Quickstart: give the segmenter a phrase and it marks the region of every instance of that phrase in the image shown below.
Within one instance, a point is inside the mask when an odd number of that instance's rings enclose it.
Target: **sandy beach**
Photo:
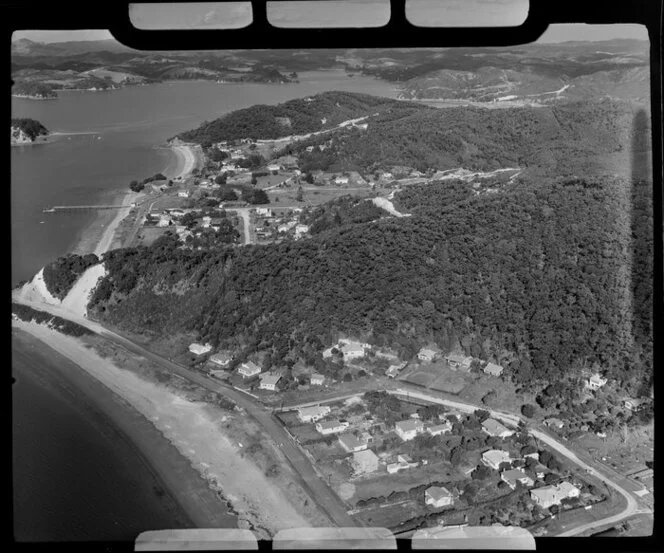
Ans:
[[[222,493],[239,517],[239,526],[252,529],[262,538],[268,538],[283,528],[306,527],[312,526],[291,504],[278,486],[271,482],[268,476],[248,458],[241,454],[241,445],[228,438],[223,431],[224,424],[230,424],[234,415],[215,406],[201,401],[192,401],[165,386],[142,378],[130,370],[120,368],[78,339],[63,335],[45,326],[21,321],[13,321],[15,327],[30,334],[74,363],[150,421],[205,480],[210,490]],[[163,476],[176,498],[187,497],[190,491],[166,472]],[[194,508],[192,519],[197,514]]]

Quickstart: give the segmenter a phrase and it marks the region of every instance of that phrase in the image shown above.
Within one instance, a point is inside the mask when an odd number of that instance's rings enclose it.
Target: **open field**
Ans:
[[[403,380],[421,386],[449,393],[454,395],[459,394],[473,377],[467,373],[463,373],[456,371],[451,371],[443,361],[439,363],[422,364],[417,368],[407,374]]]
[[[137,238],[138,244],[147,246],[151,244],[160,237],[170,230],[173,233],[173,229],[166,227],[143,227],[139,232]]]
[[[405,521],[414,518],[423,513],[423,508],[417,500],[410,500],[395,504],[389,504],[369,509],[363,509],[353,515],[365,525],[396,529]]]

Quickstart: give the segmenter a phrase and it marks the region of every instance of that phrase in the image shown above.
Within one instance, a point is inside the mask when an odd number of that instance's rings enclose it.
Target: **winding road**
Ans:
[[[334,491],[330,489],[317,473],[310,460],[286,430],[274,417],[272,412],[251,396],[216,380],[172,362],[93,321],[78,315],[59,305],[52,305],[20,298],[21,303],[75,321],[132,352],[149,359],[163,368],[188,380],[208,390],[224,395],[241,407],[255,420],[278,446],[297,474],[299,482],[319,507],[337,526],[350,527],[360,525],[347,513],[347,508]],[[613,480],[603,473],[609,471],[599,463],[589,459],[582,459],[579,455],[545,432],[534,428],[528,428],[531,434],[613,489],[625,498],[626,506],[620,513],[575,527],[558,534],[560,536],[572,536],[615,523],[640,513],[648,514],[652,512],[649,508],[641,508],[633,494],[622,485],[635,485],[618,474]],[[413,389],[401,381],[399,388],[385,390],[389,393],[443,405],[468,413],[485,407],[434,396],[419,389]],[[492,417],[512,425],[518,425],[521,420],[519,416],[501,411],[487,409]]]

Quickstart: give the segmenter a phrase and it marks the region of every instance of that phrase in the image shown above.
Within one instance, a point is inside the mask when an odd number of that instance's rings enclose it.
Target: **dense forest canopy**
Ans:
[[[11,125],[12,129],[17,129],[22,131],[33,141],[39,136],[48,134],[49,132],[47,128],[38,121],[28,118],[11,118]]]
[[[368,118],[368,129],[344,128],[329,134],[317,135],[290,145],[276,155],[298,154],[302,171],[372,170],[376,167],[409,166],[424,171],[430,168],[447,169],[462,167],[467,169],[488,171],[508,167],[527,167],[543,175],[600,174],[613,171],[611,155],[622,151],[629,139],[633,118],[633,108],[626,103],[604,100],[595,102],[584,102],[536,108],[509,108],[489,110],[482,108],[423,109],[408,103],[385,109],[379,115]]]
[[[203,123],[199,128],[179,134],[178,138],[187,141],[199,143],[212,143],[243,138],[260,139],[271,139],[320,131],[334,126],[351,119],[365,116],[390,106],[396,106],[404,102],[362,94],[342,92],[324,92],[308,98],[292,100],[278,105],[257,105],[229,113],[211,122]],[[419,109],[430,109],[419,106]]]
[[[43,276],[45,284],[49,292],[55,297],[62,300],[70,290],[76,281],[83,273],[87,268],[98,263],[100,259],[94,254],[88,254],[83,256],[75,254],[70,254],[59,258],[44,267]]]
[[[370,222],[331,227],[306,240],[238,249],[219,247],[206,251],[183,250],[175,238],[158,239],[152,246],[113,251],[105,256],[109,273],[98,288],[91,302],[100,317],[130,330],[162,335],[189,330],[214,344],[234,342],[249,351],[268,350],[276,364],[299,356],[312,363],[340,332],[398,349],[407,358],[432,339],[445,350],[460,346],[467,354],[500,361],[522,382],[551,379],[578,366],[595,363],[620,378],[642,378],[652,370],[650,313],[652,302],[652,208],[648,183],[608,177],[518,181],[501,193],[476,195],[468,183],[447,181],[408,189],[397,196],[397,204],[414,214],[403,219],[385,218]]]

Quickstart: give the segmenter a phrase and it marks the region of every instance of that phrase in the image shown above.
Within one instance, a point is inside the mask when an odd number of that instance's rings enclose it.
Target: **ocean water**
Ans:
[[[95,213],[43,214],[44,207],[55,205],[108,203],[127,188],[129,181],[173,168],[176,160],[168,148],[162,147],[169,137],[229,111],[257,104],[272,104],[328,90],[341,90],[396,97],[396,92],[391,84],[360,76],[349,78],[341,71],[301,73],[299,83],[283,85],[257,84],[221,84],[206,82],[176,82],[104,92],[63,92],[55,102],[13,98],[12,116],[38,119],[52,132],[63,133],[53,143],[11,148],[12,285],[32,277],[43,265],[73,249],[87,227],[95,220]],[[125,444],[117,443],[107,425],[94,424],[87,413],[73,404],[71,395],[55,389],[37,375],[49,370],[46,361],[21,344],[13,344],[13,367],[18,381],[13,388],[15,525],[16,539],[46,541],[131,539],[138,531],[183,526],[181,514],[173,512],[155,492],[155,482],[138,456]]]

